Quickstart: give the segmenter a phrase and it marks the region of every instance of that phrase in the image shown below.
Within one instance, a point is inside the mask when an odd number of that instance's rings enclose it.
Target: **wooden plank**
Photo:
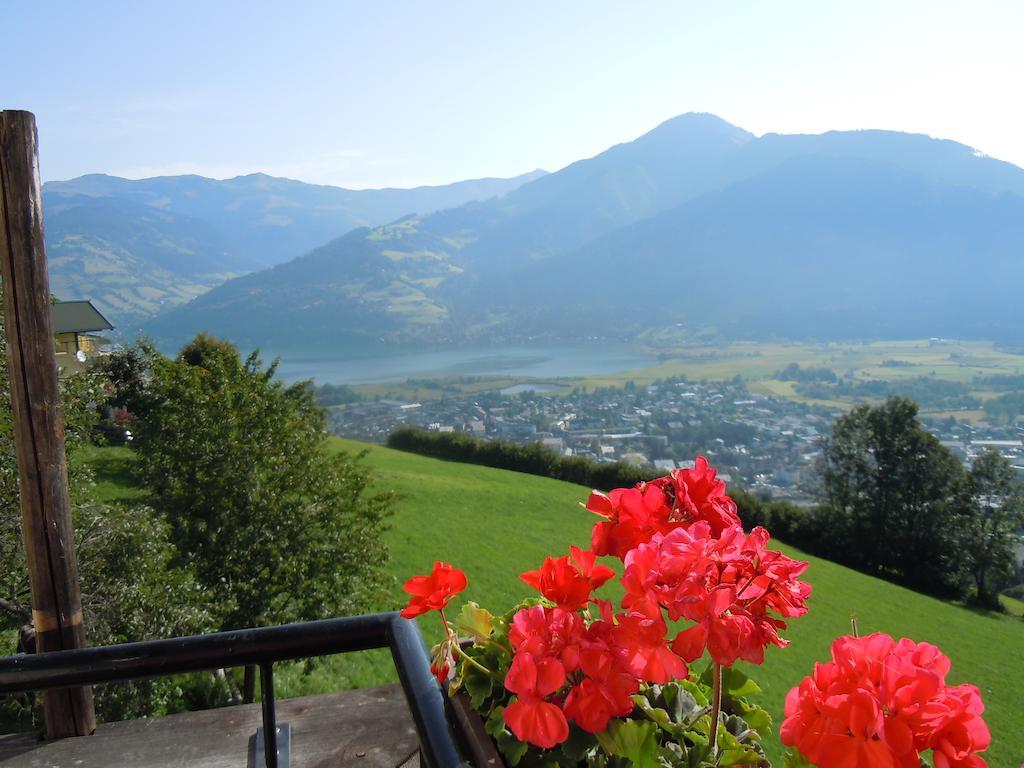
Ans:
[[[27,111],[0,111],[0,261],[4,290],[4,311],[24,539],[31,585],[33,623],[39,652],[85,647],[85,638],[69,500],[63,426],[61,417],[42,220],[42,197],[38,163],[38,139],[34,116]],[[95,727],[91,688],[50,690],[44,694],[44,711],[48,735],[53,738],[89,734]]]
[[[41,743],[26,733],[0,737],[0,766],[24,768],[115,768],[120,765],[135,768],[263,768],[251,764],[254,733],[261,724],[261,705],[257,704],[100,725],[91,737]],[[292,768],[417,768],[419,744],[413,721],[400,686],[395,685],[278,701],[278,720],[292,726]]]

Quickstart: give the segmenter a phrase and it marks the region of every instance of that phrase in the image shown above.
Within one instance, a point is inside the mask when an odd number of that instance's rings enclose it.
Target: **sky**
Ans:
[[[992,156],[1024,166],[1024,44],[1024,4],[1018,0],[977,2],[841,0],[614,2],[576,0],[496,2],[310,1],[65,2],[0,0],[5,54],[0,70],[0,109],[30,109],[38,119],[43,180],[64,179],[95,172],[134,177],[188,173],[224,178],[259,171],[309,182],[357,188],[435,184],[486,176],[511,176],[540,167],[551,171],[643,134],[665,119],[689,111],[713,113],[756,134],[882,128],[956,139]]]

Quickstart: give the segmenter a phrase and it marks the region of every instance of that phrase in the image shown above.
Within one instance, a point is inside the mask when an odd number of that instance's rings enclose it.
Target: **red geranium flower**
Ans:
[[[607,519],[593,526],[591,549],[598,555],[612,555],[621,559],[637,547],[648,542],[658,533],[666,534],[675,529],[704,521],[715,537],[729,527],[740,525],[736,503],[727,495],[725,483],[716,478],[716,472],[703,456],[697,456],[693,469],[675,470],[670,475],[646,483],[642,482],[631,488],[616,489],[607,494],[593,491],[586,505],[588,510]]]
[[[411,595],[408,606],[401,611],[400,616],[410,619],[433,610],[442,610],[454,596],[466,588],[467,580],[463,571],[443,562],[435,562],[432,574],[411,577],[403,586],[403,590]]]
[[[922,721],[932,729],[927,741],[927,746],[933,749],[933,757],[936,768],[984,768],[986,762],[974,753],[987,749],[991,739],[989,729],[980,715],[985,710],[977,686],[966,684],[946,688],[942,695],[926,705],[922,713]]]
[[[531,653],[517,653],[505,678],[505,687],[517,695],[517,699],[504,708],[503,716],[506,723],[518,739],[544,749],[553,747],[568,739],[568,723],[562,710],[556,705],[545,700],[565,684],[566,672],[559,660],[548,657],[536,659]]]
[[[629,659],[615,643],[616,626],[610,619],[593,621],[581,642],[580,666],[585,677],[570,691],[565,703],[565,713],[587,732],[596,733],[603,731],[611,718],[627,715],[635,707],[631,698],[639,689],[639,679],[629,670]]]
[[[667,627],[661,615],[653,618],[640,613],[633,612],[616,616],[616,622],[612,635],[613,641],[618,653],[631,673],[638,679],[653,683],[662,684],[687,677],[688,669],[684,660],[670,648],[666,641]]]
[[[607,495],[596,491],[592,492],[586,505],[587,510],[608,519],[593,526],[591,548],[597,556],[612,555],[622,560],[631,549],[650,540],[655,533],[667,531],[672,527],[668,519],[671,512],[665,493],[656,484],[641,483],[633,488],[615,489]]]
[[[699,623],[679,634],[671,649],[688,662],[694,661],[707,649],[715,662],[729,667],[740,658],[759,665],[763,662],[765,646],[772,644],[783,647],[787,644],[777,631],[786,627],[785,622],[770,613],[785,618],[803,615],[811,586],[796,579],[808,565],[767,549],[768,533],[759,527],[746,536],[740,526],[731,526],[715,535],[709,521],[702,520],[687,527],[679,527],[664,535],[659,534],[627,555],[622,583],[626,590],[623,606],[655,618],[665,607],[671,620],[685,618]]]
[[[607,566],[596,564],[596,554],[571,546],[571,557],[546,558],[540,570],[524,572],[519,578],[539,591],[546,598],[556,603],[559,608],[572,611],[585,605],[590,601],[592,591],[598,588],[615,575]]]
[[[519,610],[515,615],[509,630],[509,640],[516,654],[527,653],[536,658],[547,656],[558,659],[568,673],[574,672],[579,666],[580,641],[585,631],[583,619],[579,614],[559,608],[553,608],[538,605]]]
[[[885,634],[878,633],[861,638],[840,637],[831,645],[832,662],[816,665],[813,673],[788,693],[780,736],[783,743],[795,747],[819,768],[842,768],[864,764],[903,768],[920,765],[920,753],[931,748],[936,768],[985,768],[987,762],[976,754],[989,746],[990,734],[981,716],[984,709],[978,690],[973,685],[945,686],[945,675],[949,668],[948,659],[933,646],[904,639],[897,643]]]
[[[696,456],[693,469],[681,469],[673,471],[669,476],[652,481],[667,493],[672,511],[671,520],[691,524],[702,520],[707,522],[715,536],[730,526],[740,525],[736,503],[727,495],[725,482],[716,478],[717,472],[703,456]]]

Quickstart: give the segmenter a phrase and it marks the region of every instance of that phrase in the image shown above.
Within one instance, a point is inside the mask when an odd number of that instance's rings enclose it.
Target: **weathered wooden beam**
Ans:
[[[0,111],[0,258],[4,288],[4,312],[23,530],[32,596],[32,616],[38,652],[84,648],[85,638],[68,488],[64,433],[61,415],[42,220],[42,196],[38,159],[38,137],[34,116],[27,111]],[[47,733],[50,738],[84,735],[96,730],[91,688],[58,689],[43,694]]]

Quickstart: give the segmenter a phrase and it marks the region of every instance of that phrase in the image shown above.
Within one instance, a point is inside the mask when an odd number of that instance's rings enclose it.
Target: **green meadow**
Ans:
[[[332,439],[333,449],[366,452],[364,461],[376,471],[376,489],[401,495],[387,537],[391,553],[390,597],[380,609],[399,609],[405,602],[400,584],[412,574],[426,572],[437,559],[451,562],[466,570],[471,584],[464,596],[496,612],[507,610],[530,589],[517,578],[520,572],[537,567],[545,556],[563,554],[570,543],[586,544],[594,517],[580,506],[588,489],[549,479],[477,466],[445,462],[350,441]],[[815,586],[807,616],[794,620],[786,634],[792,644],[786,649],[770,648],[765,665],[750,672],[763,687],[762,702],[779,721],[786,692],[811,670],[815,661],[827,660],[831,639],[850,630],[850,614],[856,614],[861,633],[879,631],[937,644],[952,660],[951,682],[972,682],[981,688],[994,741],[987,755],[991,767],[1020,765],[1024,755],[1024,621],[1014,616],[982,613],[927,597],[780,545],[788,554],[811,562],[805,578]],[[289,697],[395,680],[388,655],[381,651],[325,659],[308,671],[299,665],[280,671],[278,696]],[[98,473],[98,492],[110,500],[132,493],[127,468],[132,456],[126,449],[99,449],[88,456]],[[429,640],[439,636],[432,616],[418,619]],[[775,736],[766,740],[778,758]]]

